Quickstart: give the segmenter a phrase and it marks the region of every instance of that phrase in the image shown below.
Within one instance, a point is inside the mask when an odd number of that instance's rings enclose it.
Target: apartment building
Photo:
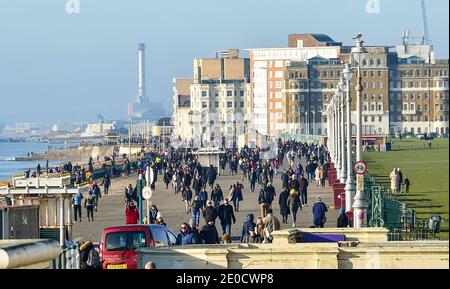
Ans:
[[[201,58],[193,60],[193,79],[182,81],[178,79],[174,79],[174,112],[175,136],[187,141],[196,141],[205,144],[209,142],[216,146],[229,145],[235,141],[238,136],[246,132],[248,121],[246,116],[247,112],[249,91],[250,87],[249,82],[250,67],[248,58],[239,58],[239,52],[236,48],[216,54],[216,58]]]
[[[254,125],[262,133],[266,132],[273,137],[285,133],[322,135],[326,133],[327,116],[323,113],[336,90],[344,64],[350,60],[351,47],[346,47],[324,35],[289,35],[289,46],[297,45],[297,48],[275,49],[252,49],[250,55],[252,71],[252,85],[250,95],[250,110],[253,114]],[[440,135],[448,134],[448,60],[436,60],[430,46],[404,43],[396,47],[379,46],[366,48],[368,52],[361,64],[363,92],[362,98],[363,134],[367,135],[405,133],[405,132],[417,134],[429,132],[434,132]],[[352,110],[352,119],[356,121],[356,76],[351,80]],[[305,49],[305,45],[312,46]]]

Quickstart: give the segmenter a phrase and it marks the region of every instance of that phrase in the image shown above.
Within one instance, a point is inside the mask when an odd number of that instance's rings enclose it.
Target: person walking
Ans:
[[[271,243],[273,239],[272,235],[273,231],[281,230],[280,229],[281,226],[279,221],[275,216],[274,217],[271,209],[269,209],[265,218],[263,218],[263,222],[265,229],[265,236],[266,242]]]
[[[151,207],[149,217],[149,224],[153,224],[155,223],[157,218],[159,214],[159,211],[157,207],[153,204]]]
[[[248,214],[243,224],[242,230],[241,233],[241,237],[240,239],[241,243],[246,243],[253,242],[254,239],[256,234],[255,232],[256,228],[256,224],[254,222],[254,215],[252,214]]]
[[[279,198],[280,213],[282,217],[282,220],[283,224],[287,224],[288,217],[289,213],[288,201],[289,195],[289,191],[285,188],[282,189],[284,190],[280,193]]]
[[[216,171],[213,166],[214,165],[210,165],[210,166],[207,171],[206,174],[208,184],[210,187],[210,189],[212,189],[214,185],[215,181],[217,177],[217,175]]]
[[[230,192],[228,198],[229,200],[233,202],[234,208],[237,213],[239,210],[239,202],[243,200],[242,189],[243,189],[243,185],[242,185],[238,182],[237,182],[230,187]]]
[[[326,221],[326,213],[328,210],[326,205],[322,201],[321,197],[317,197],[317,201],[314,205],[312,210],[313,212],[313,223],[315,227],[320,228],[324,228],[324,225]]]
[[[220,240],[219,238],[217,229],[212,220],[208,220],[206,226],[205,224],[200,232],[200,236],[203,244],[220,244]]]
[[[235,216],[234,215],[234,210],[228,199],[225,199],[223,204],[219,206],[218,212],[218,216],[221,222],[221,225],[223,234],[227,234],[231,237],[231,227],[232,223],[235,224],[236,220]]]
[[[208,194],[205,188],[201,188],[203,189],[199,192],[198,197],[199,199],[202,203],[202,212],[206,206],[208,198]]]
[[[84,207],[86,208],[87,212],[88,222],[93,221],[94,221],[93,213],[95,204],[95,202],[94,198],[92,194],[92,191],[89,191],[89,192],[86,198],[85,197],[85,202]]]
[[[103,189],[105,196],[108,196],[109,192],[109,189],[111,184],[111,180],[108,174],[105,174],[105,175],[102,181],[101,185],[103,185],[104,191]]]
[[[258,202],[260,206],[261,211],[261,215],[264,219],[267,213],[267,210],[270,208],[276,194],[274,189],[270,182],[269,182],[266,187],[263,183],[258,200]]]
[[[129,184],[128,187],[125,188],[125,204],[127,204],[133,200],[134,198],[134,190],[131,184]]]
[[[292,227],[295,228],[296,226],[296,217],[299,207],[301,208],[301,204],[299,196],[299,193],[294,189],[292,189],[289,194],[289,196],[287,202],[287,206],[288,206],[293,219]],[[287,219],[286,222],[287,224]]]
[[[139,212],[133,201],[132,201],[128,203],[125,212],[126,220],[126,224],[138,224],[139,218]]]
[[[192,241],[192,237],[191,230],[188,224],[187,223],[183,223],[180,228],[180,231],[177,237],[176,245],[189,245],[193,244]]]
[[[337,220],[337,228],[345,228],[349,227],[349,220],[345,212],[345,210],[344,208],[340,208]]]
[[[99,205],[99,198],[101,198],[101,193],[100,189],[95,181],[92,186],[92,194],[95,201],[95,206],[94,208],[96,213]]]
[[[192,202],[192,207],[191,205],[192,211],[192,218],[196,225],[199,225],[200,219],[200,214],[203,207],[203,203],[199,198],[198,196],[195,196],[193,201]]]
[[[191,236],[192,244],[196,245],[197,244],[202,244],[201,236],[200,233],[197,228],[198,226],[198,225],[195,221],[191,219],[189,222],[189,224],[191,232],[190,231]]]
[[[81,207],[82,201],[84,197],[82,193],[80,192],[79,192],[72,197],[72,202],[74,209],[74,222],[77,222],[79,215],[79,222],[81,222],[81,218],[82,214],[81,211]]]
[[[205,221],[206,225],[209,221],[212,221],[215,225],[215,221],[217,217],[217,210],[212,200],[209,200],[203,214],[205,219]]]
[[[220,202],[224,199],[223,196],[223,192],[219,184],[216,184],[215,187],[211,193],[211,199],[213,202],[215,207],[218,208],[220,204]]]
[[[250,191],[253,193],[254,192],[257,180],[258,179],[256,170],[255,169],[251,169],[250,178]]]
[[[403,176],[402,172],[401,172],[400,168],[397,168],[397,191],[398,193],[402,193]]]
[[[391,182],[391,187],[392,193],[396,193],[397,191],[397,183],[398,177],[397,170],[395,167],[392,172],[391,171],[389,178],[390,176]]]
[[[182,191],[182,199],[185,203],[186,212],[188,215],[191,211],[191,203],[193,194],[192,193],[192,192],[188,185],[187,187],[184,187]]]
[[[309,183],[307,179],[302,175],[299,182],[299,191],[301,194],[300,198],[302,206],[307,206],[308,203],[307,198],[308,187]]]
[[[409,194],[410,185],[411,185],[410,181],[408,177],[406,177],[404,182],[407,195],[408,194]]]
[[[282,174],[281,175],[281,179],[283,188],[285,189],[289,189],[289,175],[287,173],[286,169],[284,169]]]
[[[166,169],[163,177],[163,180],[166,185],[166,190],[168,190],[169,183],[170,183],[172,178],[172,174],[170,170],[168,169]]]

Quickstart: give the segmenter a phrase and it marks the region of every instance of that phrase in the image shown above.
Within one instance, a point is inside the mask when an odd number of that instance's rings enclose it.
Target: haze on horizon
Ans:
[[[134,100],[137,92],[137,43],[144,42],[147,47],[147,94],[152,102],[160,102],[170,115],[172,108],[172,77],[192,77],[192,59],[199,57],[214,57],[215,51],[236,48],[241,49],[241,55],[246,55],[242,49],[264,47],[286,47],[289,33],[323,33],[347,45],[351,45],[353,36],[360,31],[367,45],[395,45],[400,43],[402,30],[409,29],[416,36],[423,36],[423,26],[419,0],[380,0],[380,13],[369,14],[366,10],[367,0],[320,0],[316,1],[296,0],[256,0],[217,2],[208,0],[166,1],[80,0],[80,14],[69,14],[66,10],[66,0],[14,1],[0,0],[0,98],[1,102],[0,123],[13,123],[22,121],[49,122],[94,121],[100,113],[107,119],[127,119],[127,103]],[[426,4],[431,37],[437,58],[448,58],[449,4],[447,0],[427,0]]]

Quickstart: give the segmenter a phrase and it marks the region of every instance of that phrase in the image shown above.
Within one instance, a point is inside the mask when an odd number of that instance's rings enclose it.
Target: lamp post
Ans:
[[[313,128],[312,135],[315,135],[315,110],[312,110],[312,117],[313,115],[312,124]]]
[[[334,99],[335,97],[335,104],[336,118],[335,122],[336,136],[336,149],[337,147],[336,154],[336,173],[337,178],[338,180],[340,175],[341,169],[341,160],[340,156],[341,152],[341,140],[340,142],[341,136],[341,132],[339,128],[340,126],[340,118],[339,99],[338,94],[335,94]]]
[[[361,100],[363,88],[361,84],[362,82],[361,73],[361,69],[360,67],[365,53],[367,53],[366,49],[363,46],[364,41],[360,38],[363,36],[359,34],[354,38],[356,46],[352,50],[352,54],[357,65],[357,83],[356,87],[357,97],[356,107],[357,113],[357,125],[356,148],[356,161],[362,161],[362,121]],[[358,186],[354,200],[353,206],[354,224],[354,228],[360,228],[367,227],[367,212],[368,204],[363,192]]]
[[[346,92],[347,96],[346,99],[347,105],[346,109],[347,117],[347,163],[348,167],[347,172],[347,176],[345,189],[346,201],[346,212],[352,211],[352,200],[355,194],[355,183],[353,179],[352,172],[352,135],[351,112],[351,102],[350,85],[350,81],[353,75],[351,70],[350,63],[346,63],[344,71],[342,73],[345,79],[346,83],[345,88],[346,86]]]
[[[339,157],[341,158],[341,169],[339,177],[341,183],[345,183],[346,177],[346,169],[345,148],[345,130],[344,111],[345,107],[344,96],[345,83],[342,75],[341,74],[341,79],[338,85],[339,91],[340,114],[341,115],[339,127],[340,133],[341,131],[340,138],[341,148]]]
[[[308,111],[305,111],[305,131],[307,135],[311,134],[309,132],[309,124]]]

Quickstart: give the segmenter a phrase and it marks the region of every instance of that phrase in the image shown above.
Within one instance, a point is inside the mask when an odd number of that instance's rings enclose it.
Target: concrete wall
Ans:
[[[138,267],[143,268],[147,262],[153,261],[159,269],[407,269],[433,268],[444,269],[449,269],[449,241],[421,242],[387,242],[387,231],[382,228],[357,229],[349,228],[347,229],[313,229],[277,231],[272,244],[247,244],[180,246],[168,248],[146,248],[138,249]],[[347,241],[338,243],[293,243],[300,233],[311,233],[344,234]]]

